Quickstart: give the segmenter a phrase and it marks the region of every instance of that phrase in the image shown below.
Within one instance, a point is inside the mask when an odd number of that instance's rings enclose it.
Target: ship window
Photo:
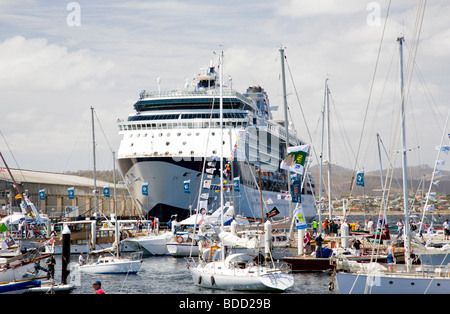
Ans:
[[[186,145],[186,142],[183,142],[183,145]]]
[[[196,136],[199,136],[201,134],[198,132],[196,132]]]
[[[169,146],[170,144],[170,142],[166,142],[166,146]]]
[[[171,132],[167,133],[167,137],[170,137],[170,133]]]
[[[163,135],[163,133],[159,133],[159,137],[162,137]]]
[[[215,132],[212,132],[211,135],[214,136],[215,134]]]
[[[191,155],[194,154],[194,151],[191,151]]]
[[[215,150],[211,151],[214,153],[212,154],[217,154],[217,151]]]
[[[177,136],[181,136],[181,133],[179,132],[178,131]]]
[[[184,152],[180,151],[179,150],[179,154],[182,154]]]

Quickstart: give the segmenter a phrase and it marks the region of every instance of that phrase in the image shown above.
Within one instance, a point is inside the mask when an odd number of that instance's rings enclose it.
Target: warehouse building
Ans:
[[[49,218],[58,218],[93,217],[95,212],[94,179],[79,176],[56,173],[25,170],[11,169],[11,172],[22,193],[26,193],[31,201],[33,202],[40,213],[47,214]],[[0,202],[1,214],[5,215],[12,209],[15,211],[20,211],[19,207],[20,199],[16,199],[17,192],[7,171],[3,168],[0,173]],[[97,211],[102,214],[108,217],[114,212],[114,183],[97,180]],[[139,215],[129,194],[123,184],[116,184],[116,194],[118,217],[138,217]]]

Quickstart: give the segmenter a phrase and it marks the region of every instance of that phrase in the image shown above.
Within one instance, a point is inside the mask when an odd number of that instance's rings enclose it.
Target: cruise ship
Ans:
[[[286,171],[280,169],[280,163],[286,152],[286,136],[284,122],[272,120],[272,111],[278,108],[271,107],[266,93],[261,86],[250,86],[245,93],[240,93],[232,89],[230,82],[222,87],[223,115],[223,129],[220,128],[220,112],[219,79],[215,67],[211,64],[195,77],[191,84],[187,82],[183,89],[165,91],[142,91],[126,121],[122,119],[118,120],[119,133],[122,137],[117,157],[119,166],[139,210],[147,217],[158,217],[161,222],[168,222],[175,214],[178,220],[188,217],[198,206],[200,197],[203,202],[207,201],[207,211],[212,212],[220,206],[220,145],[223,145],[224,193],[225,201],[234,206],[235,213],[250,218],[259,219],[263,216],[276,213],[273,219],[288,217],[295,205],[289,208],[288,184]],[[314,180],[310,175],[305,175],[301,200],[306,220],[311,221],[316,215],[315,201],[313,196]],[[305,144],[290,130],[289,135],[289,146],[295,146]],[[141,189],[148,186],[146,193]]]

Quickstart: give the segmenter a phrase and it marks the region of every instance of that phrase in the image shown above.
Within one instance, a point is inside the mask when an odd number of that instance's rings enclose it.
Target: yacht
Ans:
[[[286,155],[286,134],[284,121],[273,120],[271,113],[279,108],[271,106],[266,92],[259,86],[251,86],[243,94],[232,89],[231,79],[223,89],[223,134],[220,128],[219,95],[219,80],[215,67],[211,64],[197,75],[191,83],[187,82],[183,88],[175,90],[142,91],[127,119],[118,119],[119,133],[122,137],[117,157],[119,166],[138,208],[143,215],[157,217],[164,223],[176,216],[178,220],[187,218],[197,206],[200,194],[207,203],[207,211],[212,212],[220,206],[219,187],[221,161],[225,170],[225,201],[235,205],[237,214],[250,218],[259,219],[269,217],[268,213],[276,213],[273,219],[290,217],[287,175],[285,170],[280,169],[280,162]],[[316,214],[315,204],[313,196],[314,179],[306,173],[302,190],[302,205],[307,222],[312,220]],[[296,135],[294,130],[289,129],[289,146],[296,146],[305,144]],[[219,159],[220,145],[223,145],[223,160]]]

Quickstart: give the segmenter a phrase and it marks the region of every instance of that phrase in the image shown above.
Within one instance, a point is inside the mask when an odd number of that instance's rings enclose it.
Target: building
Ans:
[[[83,217],[92,217],[95,211],[94,200],[94,180],[90,178],[56,173],[25,170],[11,169],[11,172],[22,193],[27,193],[29,199],[33,202],[40,213],[46,214],[51,218],[57,218],[62,217],[71,218],[80,216]],[[19,204],[20,200],[15,199],[17,192],[7,171],[4,168],[0,173],[0,206],[2,214],[7,214],[11,204],[14,211],[19,211]],[[107,217],[114,212],[114,183],[97,180],[98,200],[98,211]],[[129,195],[123,184],[116,184],[116,193],[118,217],[135,217],[139,216],[133,203],[132,199]],[[108,187],[110,191],[110,198],[104,195],[104,187]],[[73,189],[73,198],[69,198],[69,189]],[[40,191],[44,191],[42,200],[39,195]]]

